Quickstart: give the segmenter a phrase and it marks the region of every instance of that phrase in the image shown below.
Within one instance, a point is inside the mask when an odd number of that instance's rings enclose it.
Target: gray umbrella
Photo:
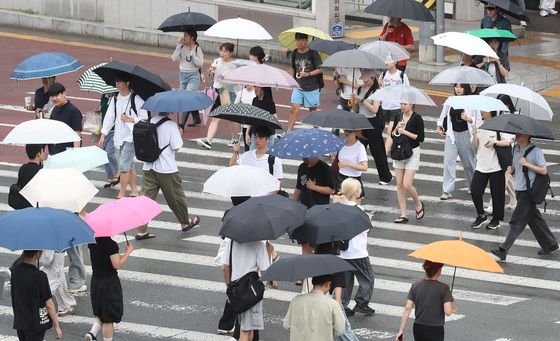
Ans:
[[[262,276],[261,281],[274,281],[278,280],[291,282],[305,278],[342,272],[355,270],[355,268],[346,261],[334,255],[324,254],[307,254],[281,259],[271,265]]]
[[[471,84],[481,86],[490,86],[496,84],[494,78],[488,73],[480,69],[468,66],[458,66],[449,68],[437,74],[428,84],[449,85],[453,85],[458,83],[463,84]]]
[[[356,47],[355,45],[346,42],[342,40],[325,40],[317,38],[312,41],[308,45],[310,49],[325,53],[329,55],[333,54],[340,51],[355,49]]]
[[[547,126],[547,123],[524,115],[516,114],[504,114],[493,118],[488,122],[483,124],[479,129],[483,129],[514,134],[523,134],[538,138],[555,140],[554,136]]]
[[[351,130],[357,130],[374,129],[373,127],[366,117],[360,114],[343,110],[335,109],[331,109],[329,110],[313,111],[302,120],[302,123],[327,128],[333,128]]]
[[[421,90],[415,87],[408,85],[403,85],[401,84],[382,88],[376,91],[371,98],[374,100],[383,101],[383,100],[387,101],[412,104],[432,106],[437,106],[430,97]]]
[[[371,53],[353,49],[354,50],[346,50],[337,52],[331,55],[323,62],[322,67],[343,67],[354,68],[377,69],[385,69],[386,67],[384,61],[379,58]]]

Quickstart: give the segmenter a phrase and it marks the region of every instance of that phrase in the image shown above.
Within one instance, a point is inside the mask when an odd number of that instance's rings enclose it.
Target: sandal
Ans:
[[[394,220],[394,223],[401,224],[406,223],[410,220],[406,217],[401,216],[401,217],[398,218]]]
[[[156,236],[150,233],[145,233],[147,234],[141,235],[137,234],[135,237],[136,240],[143,240],[155,238]]]
[[[184,232],[186,232],[190,230],[196,226],[200,223],[200,217],[196,215],[193,221],[190,217],[189,219],[189,223],[184,227],[181,227],[181,230]]]
[[[418,211],[416,211],[416,218],[417,220],[421,220],[424,216],[424,205],[422,201],[421,203],[421,209]]]
[[[115,178],[112,178],[111,181],[107,181],[107,183],[102,187],[107,188],[114,187],[116,185],[120,183],[120,176],[116,178],[116,181]]]

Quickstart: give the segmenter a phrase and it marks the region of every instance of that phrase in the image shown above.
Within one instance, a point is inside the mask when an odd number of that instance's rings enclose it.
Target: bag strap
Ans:
[[[230,239],[230,243],[229,258],[229,278],[231,284],[232,274],[232,253],[233,241],[234,240]]]
[[[269,172],[272,176],[273,175],[274,171],[275,156],[273,155],[269,155],[268,160]]]
[[[528,168],[524,166],[522,168],[525,176],[526,182],[526,190],[530,191],[531,190],[530,181],[528,173]],[[523,157],[525,158],[535,147],[536,146],[531,146],[525,151]]]

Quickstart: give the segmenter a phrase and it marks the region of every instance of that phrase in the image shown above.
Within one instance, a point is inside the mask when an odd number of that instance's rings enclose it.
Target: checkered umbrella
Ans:
[[[90,92],[91,91],[103,94],[114,92],[118,92],[118,89],[112,86],[106,84],[104,80],[100,76],[96,74],[93,70],[97,68],[105,65],[107,63],[102,63],[88,69],[81,75],[77,81],[81,90]]]
[[[245,104],[231,104],[229,105],[221,106],[211,112],[209,116],[223,119],[243,124],[246,124],[256,126],[263,125],[273,129],[283,129],[278,120],[269,112],[251,105]]]

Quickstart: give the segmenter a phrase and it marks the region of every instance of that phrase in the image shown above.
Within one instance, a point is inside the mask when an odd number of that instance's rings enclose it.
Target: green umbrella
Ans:
[[[496,29],[490,29],[486,28],[482,29],[471,30],[465,31],[466,34],[470,34],[483,39],[490,39],[494,38],[509,41],[513,41],[518,38],[511,32],[506,30]]]
[[[118,89],[110,85],[107,85],[103,79],[92,71],[97,68],[105,65],[107,63],[102,63],[88,69],[81,75],[77,81],[81,90],[90,92],[91,91],[104,94],[114,92],[118,92]]]

